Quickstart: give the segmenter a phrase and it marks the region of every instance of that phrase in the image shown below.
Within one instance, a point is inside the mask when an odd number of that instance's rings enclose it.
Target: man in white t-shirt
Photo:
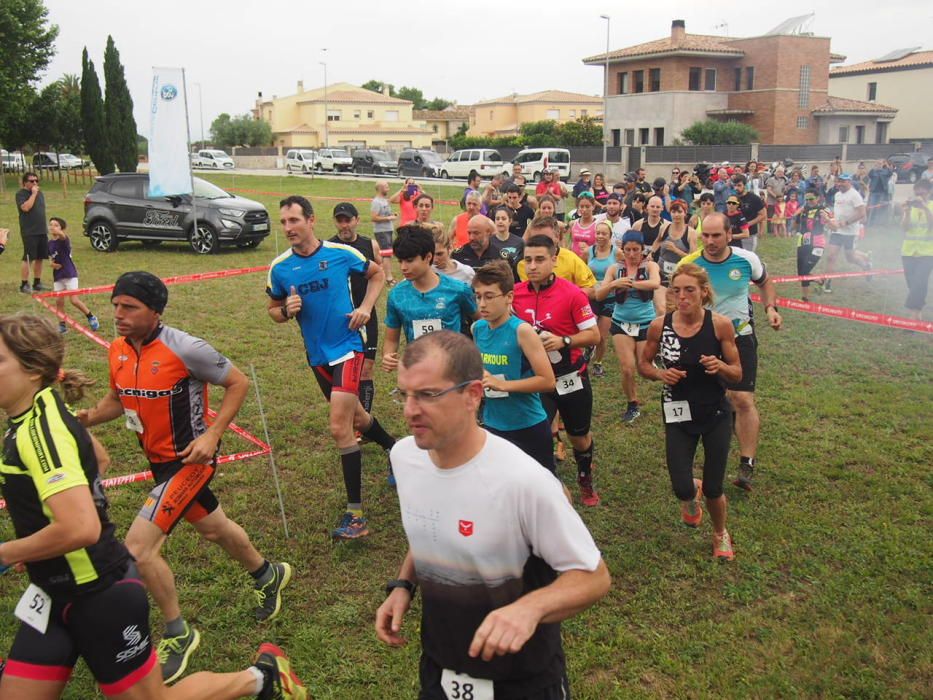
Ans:
[[[629,218],[623,215],[625,209],[625,205],[622,196],[613,192],[607,198],[605,204],[605,212],[598,214],[595,218],[597,222],[605,220],[612,226],[612,240],[614,248],[621,250],[623,236],[631,227],[631,222]]]
[[[420,698],[427,700],[454,698],[536,698],[548,700],[570,697],[559,623],[597,602],[609,590],[610,576],[588,530],[565,496],[559,481],[518,448],[478,426],[474,417],[483,397],[483,363],[478,349],[466,337],[446,330],[424,335],[407,346],[397,377],[411,436],[401,440],[391,454],[402,516],[409,547],[397,579],[387,583],[388,597],[376,613],[377,638],[395,647],[407,643],[400,634],[403,618],[419,585],[423,592],[421,631]]]
[[[852,187],[851,176],[843,173],[836,180],[837,193],[834,200],[833,215],[827,224],[831,232],[827,253],[826,274],[833,272],[840,250],[844,250],[847,261],[858,266],[867,271],[872,269],[871,255],[856,251],[855,246],[861,223],[866,217],[866,205],[861,195]],[[831,278],[823,283],[823,292],[831,293]]]

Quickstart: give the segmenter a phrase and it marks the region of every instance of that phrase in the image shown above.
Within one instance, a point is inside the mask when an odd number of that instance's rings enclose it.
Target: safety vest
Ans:
[[[910,219],[909,226],[902,247],[902,256],[910,257],[914,256],[933,257],[933,232],[930,228],[926,214],[918,207],[912,206],[909,213]],[[924,206],[933,214],[930,203],[926,202]]]

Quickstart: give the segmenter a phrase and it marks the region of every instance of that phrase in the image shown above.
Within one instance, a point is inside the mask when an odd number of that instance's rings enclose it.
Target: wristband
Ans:
[[[287,308],[287,304],[280,307],[282,312],[282,315],[285,320],[289,320],[291,317],[288,312]]]
[[[412,599],[414,599],[418,586],[413,582],[403,579],[395,579],[388,582],[385,588],[386,593],[390,594],[397,588],[403,588],[408,591]]]
[[[766,306],[765,304],[765,309],[766,313],[769,309],[775,309],[776,311],[776,305],[774,304],[768,304]]]

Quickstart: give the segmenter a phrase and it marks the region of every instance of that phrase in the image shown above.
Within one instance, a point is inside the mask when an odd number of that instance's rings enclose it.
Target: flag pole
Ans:
[[[186,80],[185,69],[182,67],[182,79],[185,109],[185,116],[187,135],[187,153],[186,155],[188,163],[189,175],[191,181],[192,213],[193,218],[192,239],[198,236],[198,224],[196,200],[193,178],[194,180],[191,158],[192,147],[191,142],[190,123],[188,109],[187,87]]]

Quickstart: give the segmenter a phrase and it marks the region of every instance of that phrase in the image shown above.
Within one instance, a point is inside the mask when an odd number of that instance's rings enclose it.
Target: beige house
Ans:
[[[296,147],[301,148],[339,147],[352,148],[382,148],[395,151],[410,147],[429,148],[434,134],[425,121],[413,118],[413,103],[408,101],[346,83],[338,83],[310,90],[304,90],[303,81],[298,81],[296,94],[264,100],[260,94],[253,110],[254,117],[267,121],[271,126],[275,145],[283,149]]]
[[[506,136],[517,135],[522,124],[535,121],[552,120],[562,123],[588,116],[601,119],[603,110],[603,97],[555,90],[549,90],[525,95],[514,94],[495,99],[478,102],[470,110],[470,127],[467,133],[471,136]]]
[[[424,121],[432,132],[432,142],[436,145],[441,145],[457,133],[462,124],[469,126],[470,113],[469,109],[455,106],[451,106],[443,110],[413,110],[413,119],[420,121]]]
[[[835,96],[888,105],[897,109],[897,118],[891,123],[886,135],[888,139],[909,140],[933,139],[933,104],[929,98],[933,88],[933,51],[921,51],[914,49],[903,49],[874,60],[835,68],[829,74],[830,89]]]

